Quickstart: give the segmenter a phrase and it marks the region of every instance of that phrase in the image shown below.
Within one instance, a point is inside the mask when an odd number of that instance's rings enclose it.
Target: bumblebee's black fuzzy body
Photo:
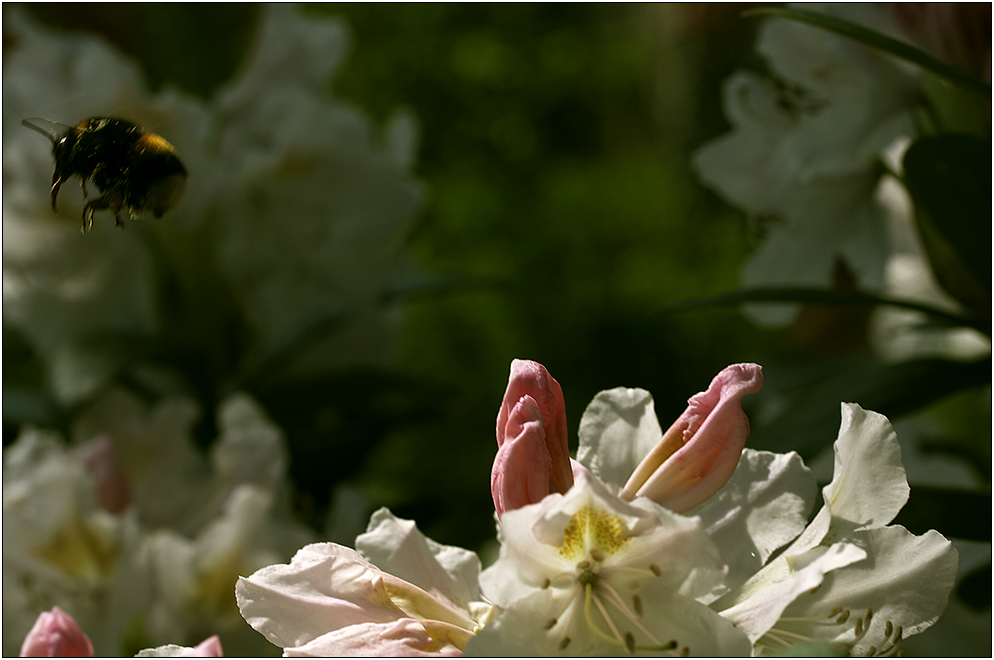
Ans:
[[[173,146],[160,136],[146,131],[140,126],[124,119],[105,117],[86,118],[73,128],[38,119],[24,119],[25,125],[49,136],[53,143],[54,169],[51,191],[52,206],[54,211],[60,186],[72,176],[80,176],[83,193],[87,196],[86,184],[89,180],[102,192],[102,196],[86,203],[83,210],[83,233],[91,228],[96,210],[108,209],[114,212],[117,226],[124,226],[120,211],[127,208],[133,217],[148,211],[158,218],[175,205],[182,191],[187,173]]]

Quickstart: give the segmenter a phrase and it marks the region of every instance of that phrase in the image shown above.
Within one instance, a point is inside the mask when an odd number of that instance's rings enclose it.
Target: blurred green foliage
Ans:
[[[839,424],[837,379],[849,369],[873,369],[865,336],[868,308],[808,306],[790,330],[757,330],[734,309],[717,307],[678,314],[663,313],[676,301],[732,291],[755,240],[743,218],[698,184],[689,167],[689,154],[704,140],[727,130],[719,98],[721,81],[737,66],[763,67],[751,50],[756,22],[739,19],[740,5],[472,4],[305,5],[304,12],[340,18],[351,28],[352,48],[328,90],[371,114],[378,126],[398,107],[411,108],[421,124],[421,145],[414,169],[430,190],[424,212],[405,239],[421,270],[453,284],[407,296],[403,359],[391,372],[351,371],[294,383],[256,383],[252,390],[288,434],[302,514],[320,528],[336,485],[349,484],[402,517],[414,518],[425,533],[441,542],[476,548],[494,536],[488,476],[496,447],[493,426],[513,357],[543,362],[564,388],[573,449],[581,412],[597,391],[621,385],[650,390],[663,425],[681,413],[689,396],[703,389],[723,366],[747,360],[764,364],[768,392],[752,398],[821,389],[830,393],[834,412],[821,416],[825,397],[812,402],[820,414],[781,422],[798,438],[762,441],[764,425],[776,428],[777,420],[753,419],[759,445],[784,450],[803,447],[809,457],[832,441]],[[257,5],[133,5],[49,4],[29,6],[36,17],[63,29],[96,31],[141,62],[154,89],[169,84],[208,97],[232,75],[257,26]],[[968,446],[975,461],[990,461],[989,407],[962,405],[971,415],[953,446]],[[4,379],[33,379],[30,352],[5,329]],[[215,397],[219,386],[203,368],[192,389]],[[804,441],[818,423],[816,443]],[[5,422],[5,442],[15,433]]]

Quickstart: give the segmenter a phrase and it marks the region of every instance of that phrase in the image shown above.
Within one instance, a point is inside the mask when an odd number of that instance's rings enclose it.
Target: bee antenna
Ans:
[[[59,139],[70,131],[71,127],[65,125],[39,118],[27,118],[22,120],[22,125],[46,136],[55,144]]]

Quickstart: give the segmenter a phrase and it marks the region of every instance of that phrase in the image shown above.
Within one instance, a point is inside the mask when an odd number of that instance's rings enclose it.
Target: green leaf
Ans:
[[[774,302],[794,304],[799,303],[832,306],[865,306],[886,305],[925,313],[941,325],[955,327],[960,326],[973,328],[990,337],[991,333],[990,320],[983,320],[952,313],[914,301],[887,297],[854,290],[840,290],[800,287],[758,287],[728,292],[714,296],[681,301],[665,308],[662,313],[674,313],[711,306],[726,306],[757,302]]]
[[[922,240],[940,284],[959,301],[990,318],[991,274],[991,141],[965,135],[947,134],[920,138],[909,149],[904,158],[905,183],[916,204],[916,220]]]
[[[938,59],[921,49],[876,31],[843,19],[807,10],[784,7],[763,7],[744,11],[742,17],[766,16],[798,21],[836,33],[889,53],[946,79],[953,83],[989,98],[993,95],[990,85]]]
[[[991,362],[988,358],[968,363],[937,359],[923,359],[893,364],[863,363],[833,374],[806,387],[796,387],[797,393],[784,403],[784,412],[764,425],[756,424],[748,442],[750,447],[780,452],[797,451],[803,458],[810,459],[836,439],[841,420],[840,404],[850,402],[885,415],[892,419],[919,409],[957,392],[990,383]],[[767,380],[772,383],[774,367],[767,369]]]

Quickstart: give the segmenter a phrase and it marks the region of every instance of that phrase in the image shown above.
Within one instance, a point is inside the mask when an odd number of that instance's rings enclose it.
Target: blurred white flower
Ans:
[[[850,39],[794,21],[773,18],[762,25],[755,48],[768,62],[772,79],[748,72],[737,72],[724,84],[724,108],[733,130],[700,148],[693,159],[700,178],[728,201],[758,219],[771,221],[770,235],[745,267],[742,280],[745,286],[830,286],[837,260],[843,260],[862,285],[874,290],[881,286],[887,249],[883,210],[873,196],[882,171],[878,163],[882,153],[897,140],[915,134],[911,113],[920,98],[920,79],[914,69]],[[896,37],[900,33],[890,14],[876,5],[836,4],[804,7],[842,18]],[[756,321],[781,325],[795,318],[796,307],[755,305],[747,308]]]
[[[890,256],[886,264],[883,288],[884,295],[900,299],[911,300],[952,313],[962,313],[962,307],[939,285],[919,238],[913,215],[914,211],[908,191],[894,179],[889,177],[882,181],[877,191],[877,199],[886,211],[890,241]],[[928,317],[921,312],[884,306],[875,308],[870,319],[869,340],[876,353],[886,360],[895,361],[929,357],[941,357],[959,360],[972,360],[990,354],[991,346],[990,338],[971,328],[947,328],[928,323]],[[889,167],[899,175],[903,172],[902,158],[910,145],[910,140],[897,142],[885,155]]]
[[[193,337],[218,331],[210,325],[220,306],[215,299],[234,293],[257,351],[268,354],[321,330],[333,330],[295,362],[298,370],[320,371],[345,365],[384,363],[394,345],[397,319],[381,303],[381,294],[393,278],[410,269],[398,240],[418,209],[423,193],[410,172],[416,140],[413,118],[398,113],[379,140],[365,115],[328,95],[327,84],[348,44],[344,28],[335,21],[303,17],[293,6],[269,6],[262,13],[257,40],[250,48],[246,64],[227,86],[206,102],[170,89],[150,94],[136,64],[93,37],[49,33],[16,11],[6,12],[13,45],[5,56],[3,84],[4,171],[3,220],[4,238],[3,295],[6,321],[22,331],[43,358],[52,376],[53,388],[62,401],[75,402],[94,392],[114,371],[113,359],[87,342],[109,334],[154,335],[164,329],[163,278],[173,278],[188,307],[200,305],[186,331]],[[20,126],[22,118],[39,116],[72,126],[85,116],[122,115],[168,138],[190,172],[183,198],[163,220],[132,223],[122,232],[98,217],[93,232],[79,236],[82,195],[65,185],[56,216],[48,205],[52,165],[50,146],[41,136]]]
[[[109,443],[120,455],[120,463],[133,485],[136,514],[146,531],[144,545],[155,596],[147,611],[146,631],[152,640],[191,643],[215,633],[221,634],[230,653],[252,655],[267,649],[239,617],[234,598],[234,586],[238,577],[289,557],[300,546],[313,540],[307,527],[293,521],[287,478],[288,459],[285,437],[253,399],[241,393],[224,400],[218,410],[219,437],[212,446],[208,461],[194,446],[191,432],[197,409],[191,401],[178,399],[147,406],[123,390],[111,390],[77,418],[73,436],[86,447],[94,438]]]
[[[149,407],[122,390],[111,390],[78,416],[73,432],[77,445],[74,453],[57,438],[28,430],[4,455],[4,600],[5,644],[26,631],[39,611],[58,605],[75,617],[90,635],[98,654],[120,654],[127,644],[195,643],[213,634],[221,635],[230,653],[254,655],[270,649],[242,620],[233,597],[237,577],[289,557],[298,548],[314,539],[309,529],[293,520],[286,469],[288,465],[285,437],[246,394],[233,395],[220,404],[218,415],[219,436],[206,460],[193,444],[191,429],[197,406],[186,400],[168,400]]]
[[[15,443],[3,451],[3,654],[14,657],[39,613],[56,606],[69,613],[88,634],[98,654],[119,656],[123,651],[121,637],[141,616],[153,597],[147,563],[141,554],[141,532],[135,514],[114,515],[99,508],[96,487],[81,460],[57,436],[26,428]]]

